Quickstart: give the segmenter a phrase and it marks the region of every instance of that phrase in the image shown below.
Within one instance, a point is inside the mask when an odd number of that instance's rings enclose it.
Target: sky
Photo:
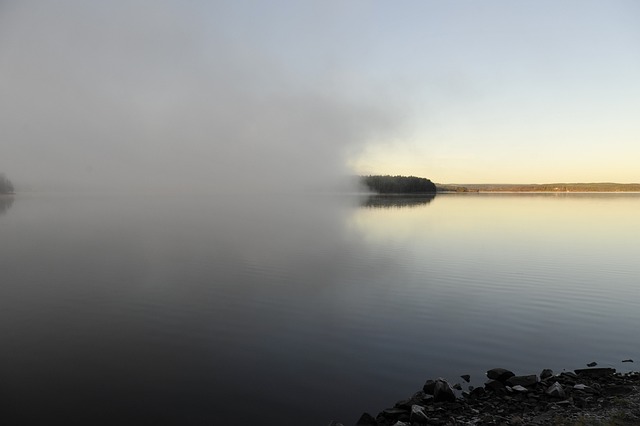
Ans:
[[[1,0],[0,5],[0,171],[10,177],[18,189],[35,190],[132,190],[260,191],[315,188],[353,174],[397,174],[421,176],[442,183],[640,182],[640,3],[633,1],[359,1],[296,1],[98,0],[17,1]]]

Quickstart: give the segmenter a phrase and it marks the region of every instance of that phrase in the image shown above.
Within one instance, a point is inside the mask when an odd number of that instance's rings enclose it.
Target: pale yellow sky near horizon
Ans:
[[[348,162],[357,174],[410,175],[425,177],[439,183],[528,183],[537,184],[561,182],[570,183],[610,182],[623,183],[640,183],[640,174],[637,168],[637,160],[640,156],[636,147],[629,147],[626,153],[630,154],[625,157],[616,150],[610,152],[594,151],[590,153],[572,156],[570,152],[559,154],[555,152],[522,154],[457,152],[445,149],[428,152],[432,149],[426,146],[401,144],[402,146],[381,143],[369,146],[356,158]]]
[[[398,43],[387,41],[388,45],[401,46],[401,53],[386,51],[384,57],[396,66],[389,64],[410,94],[402,100],[412,105],[402,130],[394,137],[369,144],[356,156],[350,157],[350,165],[359,173],[416,175],[447,183],[640,182],[640,25],[640,4],[629,1],[595,2],[554,2],[518,3],[489,1],[457,4],[433,3],[426,7],[432,20],[422,15],[411,17],[397,10],[388,11],[393,16],[402,16],[404,25],[385,35]]]

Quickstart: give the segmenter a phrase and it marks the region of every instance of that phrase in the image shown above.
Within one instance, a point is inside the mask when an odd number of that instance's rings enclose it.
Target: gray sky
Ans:
[[[637,165],[640,155],[640,7],[636,1],[457,1],[228,1],[41,1],[0,1],[0,167],[20,188],[55,189],[130,188],[136,190],[267,190],[279,187],[307,188],[349,173],[415,174],[440,182],[640,181]]]

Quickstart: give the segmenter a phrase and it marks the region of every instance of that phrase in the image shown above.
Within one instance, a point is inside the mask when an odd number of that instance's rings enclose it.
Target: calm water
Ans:
[[[377,412],[420,389],[425,379],[441,376],[455,383],[461,374],[472,374],[472,384],[482,384],[482,372],[499,365],[523,374],[539,372],[542,368],[573,369],[592,361],[624,370],[634,365],[619,363],[627,357],[640,361],[640,261],[640,194],[507,195],[451,194],[428,200],[385,200],[354,197],[247,197],[21,195],[11,203],[0,199],[0,417],[20,425],[65,418],[67,424],[294,425],[325,425],[333,418],[352,425],[363,411]]]

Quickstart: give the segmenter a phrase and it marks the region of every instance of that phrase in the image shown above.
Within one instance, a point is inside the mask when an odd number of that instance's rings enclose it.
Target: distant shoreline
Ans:
[[[625,184],[615,183],[552,183],[548,184],[436,184],[438,192],[447,193],[483,192],[502,193],[627,193],[640,192],[640,184],[636,183]]]

